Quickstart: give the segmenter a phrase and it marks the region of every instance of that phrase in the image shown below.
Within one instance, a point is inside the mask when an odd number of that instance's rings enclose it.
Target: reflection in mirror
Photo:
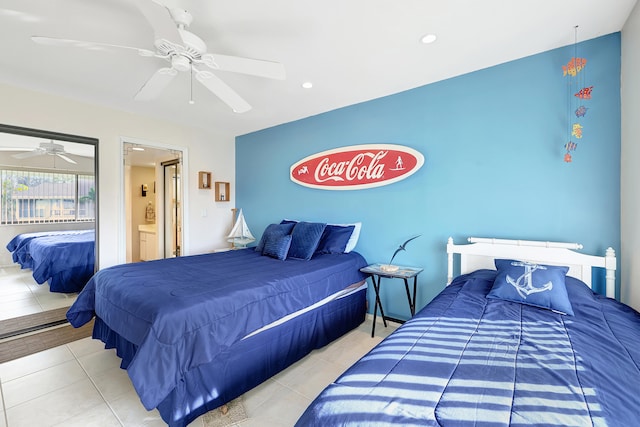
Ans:
[[[0,125],[0,267],[0,321],[68,307],[97,267],[96,258],[96,230],[97,196],[96,161],[97,139]]]

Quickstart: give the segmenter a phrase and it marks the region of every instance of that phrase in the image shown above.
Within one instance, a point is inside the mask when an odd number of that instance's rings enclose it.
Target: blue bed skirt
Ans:
[[[294,318],[285,323],[240,341],[218,354],[214,360],[188,372],[185,377],[161,403],[157,408],[164,421],[171,427],[183,427],[201,415],[234,399],[301,359],[313,350],[322,347],[360,325],[364,321],[366,313],[366,288],[347,296],[336,300]],[[105,343],[105,348],[115,348],[117,355],[122,359],[121,368],[126,369],[135,354],[137,348],[108,327],[100,318],[96,316],[93,334],[93,338],[99,339]]]

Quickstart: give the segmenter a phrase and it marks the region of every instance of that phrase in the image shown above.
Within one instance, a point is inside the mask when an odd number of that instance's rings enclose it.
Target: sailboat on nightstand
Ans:
[[[228,242],[232,243],[234,249],[241,248],[245,248],[248,244],[253,242],[256,240],[250,231],[248,227],[244,218],[242,208],[237,217],[233,227],[231,231],[227,237]]]

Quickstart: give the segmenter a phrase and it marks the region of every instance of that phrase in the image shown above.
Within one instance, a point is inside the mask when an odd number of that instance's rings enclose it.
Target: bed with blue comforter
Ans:
[[[566,315],[550,310],[500,299],[488,298],[497,274],[495,270],[480,270],[458,277],[428,305],[354,365],[319,395],[298,421],[297,426],[487,426],[635,426],[640,419],[640,314],[627,306],[595,293],[579,280],[567,276],[565,285],[574,315]]]
[[[171,426],[184,426],[201,414],[228,402],[301,358],[315,348],[319,348],[363,322],[366,309],[366,287],[361,287],[366,277],[358,270],[367,263],[357,252],[315,255],[310,261],[292,259],[280,260],[265,256],[252,249],[247,249],[115,266],[98,271],[90,280],[68,312],[67,317],[73,326],[78,327],[96,317],[93,336],[105,342],[107,348],[115,348],[144,406],[148,409],[158,408],[163,419]],[[307,309],[305,313],[275,327],[265,328],[288,315]]]
[[[95,230],[70,230],[68,231],[52,231],[18,234],[7,244],[7,248],[12,254],[12,259],[24,269],[33,269],[33,277],[39,285],[48,282],[51,292],[73,293],[81,290],[94,273],[95,255]]]

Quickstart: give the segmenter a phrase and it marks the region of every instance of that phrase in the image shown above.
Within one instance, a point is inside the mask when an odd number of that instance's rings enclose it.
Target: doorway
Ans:
[[[183,167],[183,151],[179,149],[162,147],[147,143],[123,141],[123,164],[125,244],[125,258],[123,262],[131,263],[180,256],[183,252],[183,236],[182,229],[183,207],[182,199],[183,189],[182,171]]]
[[[180,158],[168,161],[162,162],[164,181],[164,244],[164,258],[179,257],[181,253],[182,213],[181,208],[181,163]]]

